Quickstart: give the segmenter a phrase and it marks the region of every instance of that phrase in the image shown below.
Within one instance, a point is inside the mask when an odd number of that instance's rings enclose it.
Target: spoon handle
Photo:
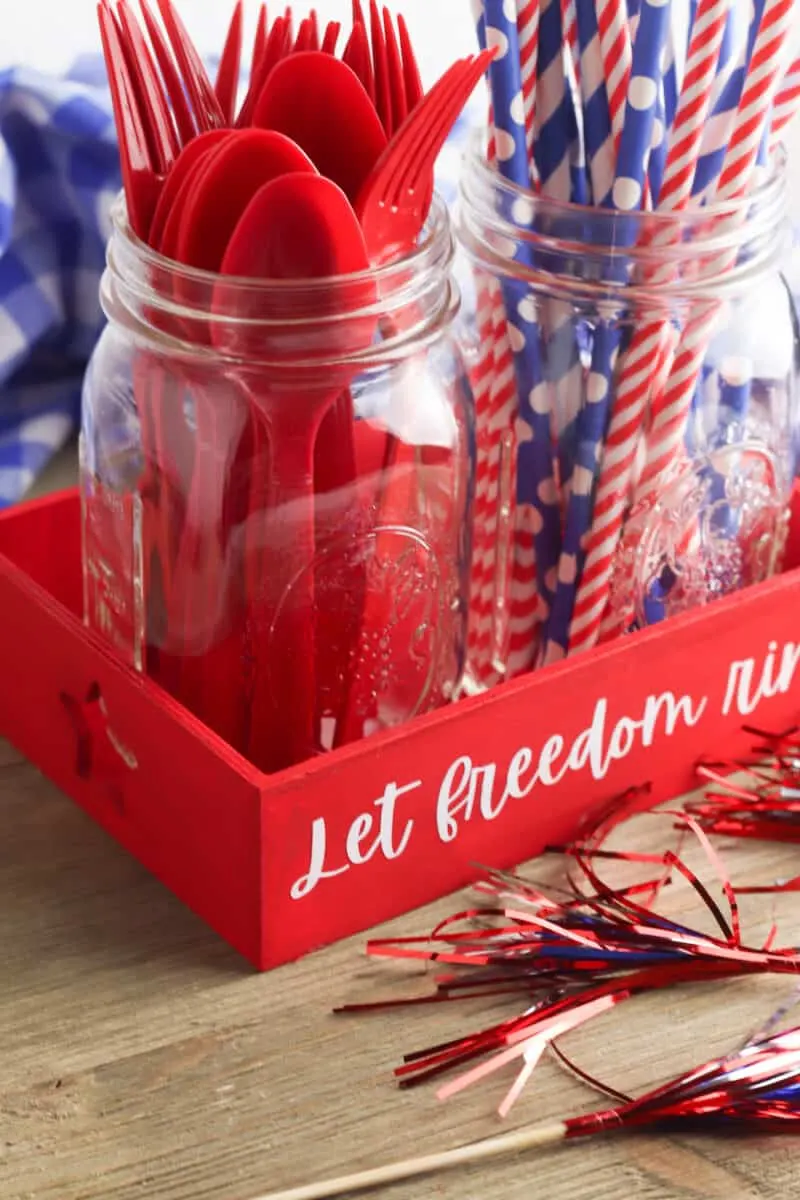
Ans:
[[[314,448],[319,426],[331,397],[308,401],[296,395],[281,397],[271,393],[254,397],[254,408],[259,411],[266,426],[265,448],[269,458],[267,499],[254,495],[245,535],[246,575],[248,582],[248,641],[255,666],[250,713],[248,758],[262,770],[275,771],[309,758],[315,751],[314,717],[316,700],[314,592],[315,527]],[[257,491],[263,470],[257,463],[253,475]]]

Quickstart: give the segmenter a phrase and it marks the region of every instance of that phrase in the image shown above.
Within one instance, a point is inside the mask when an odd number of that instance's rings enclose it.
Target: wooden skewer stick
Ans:
[[[478,1141],[447,1151],[412,1158],[378,1167],[261,1196],[256,1200],[327,1200],[331,1197],[373,1189],[409,1179],[534,1148],[539,1148],[563,1141],[567,1134],[568,1127],[563,1121],[524,1127],[506,1134]]]

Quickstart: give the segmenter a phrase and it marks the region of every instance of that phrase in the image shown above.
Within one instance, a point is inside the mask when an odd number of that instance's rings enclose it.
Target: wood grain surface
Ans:
[[[249,1200],[268,1191],[489,1135],[502,1126],[494,1110],[513,1076],[504,1075],[443,1104],[428,1086],[400,1094],[390,1076],[402,1053],[479,1027],[491,1014],[518,1011],[471,1004],[395,1013],[390,1017],[346,1018],[329,1015],[334,1004],[428,986],[421,970],[366,960],[361,937],[260,977],[8,746],[0,741],[0,1197],[7,1200]],[[475,1198],[479,1200],[780,1200],[798,1194],[800,1156],[793,1140],[643,1137],[601,1140],[398,1186],[382,1194],[390,1200]],[[564,1046],[581,1065],[616,1086],[634,1092],[737,1044],[791,993],[792,982],[785,977],[679,990],[629,1002],[569,1039]],[[600,1107],[600,1099],[545,1060],[509,1119],[510,1126]],[[736,846],[725,852],[735,881],[772,879],[800,871],[800,849]],[[796,941],[800,900],[761,901],[748,904],[743,915],[751,943],[759,940],[776,914],[783,945]],[[421,933],[455,907],[451,898],[385,926],[381,932]],[[644,819],[625,836],[658,849],[670,830],[664,817]],[[550,859],[533,867],[539,879],[558,868]]]

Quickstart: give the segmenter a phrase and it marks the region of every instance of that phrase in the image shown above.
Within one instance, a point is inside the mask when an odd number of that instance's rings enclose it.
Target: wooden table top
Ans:
[[[361,937],[260,977],[15,752],[0,741],[0,1197],[7,1200],[253,1200],[270,1190],[449,1146],[499,1131],[495,1108],[514,1074],[482,1084],[443,1104],[428,1086],[400,1094],[390,1075],[401,1054],[480,1027],[491,1013],[472,1004],[402,1011],[387,1018],[345,1018],[329,1015],[336,1003],[390,994],[419,982],[419,971],[365,960]],[[746,1200],[782,1199],[797,1193],[800,1159],[791,1139],[734,1140],[648,1136],[606,1138],[408,1183],[380,1193],[389,1200],[477,1198],[484,1200]],[[786,998],[792,983],[784,977],[678,990],[626,1003],[564,1043],[575,1060],[616,1087],[635,1092],[738,1044]],[[603,1102],[545,1060],[507,1122],[511,1126],[600,1107]],[[728,855],[736,883],[798,873],[799,849],[735,845]],[[453,897],[386,926],[394,932],[421,933],[455,908]],[[783,945],[797,933],[800,899],[778,908]],[[757,938],[769,925],[773,906],[769,900],[745,914]]]

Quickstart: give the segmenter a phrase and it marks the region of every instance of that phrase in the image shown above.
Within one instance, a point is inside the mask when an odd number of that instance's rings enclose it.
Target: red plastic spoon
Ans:
[[[353,70],[337,58],[319,51],[290,54],[276,65],[267,79],[254,110],[252,125],[281,132],[296,142],[311,158],[320,173],[339,185],[352,204],[387,144],[386,135],[371,99]]]
[[[193,389],[196,426],[194,462],[176,573],[174,617],[186,631],[209,631],[223,583],[230,570],[227,560],[231,528],[222,518],[217,529],[209,529],[208,513],[226,513],[231,472],[240,468],[242,454],[250,460],[252,435],[245,427],[241,390],[224,382],[212,392],[197,384]],[[263,185],[288,172],[316,172],[312,163],[296,145],[279,133],[256,129],[231,131],[190,179],[181,207],[174,257],[183,264],[218,273],[235,228],[253,197]],[[236,745],[240,715],[230,700],[236,689],[236,667],[227,648],[220,642],[218,650],[186,656],[182,671],[182,695],[210,726]],[[202,340],[205,330],[196,320],[191,333],[192,340]]]
[[[174,162],[164,182],[151,223],[148,240],[153,249],[159,250],[166,222],[186,180],[193,171],[196,165],[200,163],[227,138],[232,136],[232,131],[227,129],[217,129],[204,132],[195,137],[185,145]]]
[[[263,769],[276,770],[308,758],[315,750],[315,674],[313,565],[315,554],[314,451],[318,430],[327,410],[349,383],[348,371],[320,367],[327,375],[326,385],[304,383],[301,373],[293,385],[288,361],[287,382],[279,385],[254,375],[247,381],[253,405],[265,424],[269,459],[267,507],[262,524],[257,511],[251,511],[250,582],[259,588],[255,597],[259,643],[253,648],[261,661],[256,676],[251,715],[249,757]],[[286,175],[261,188],[248,206],[229,244],[221,267],[224,274],[275,280],[320,280],[366,272],[369,264],[362,232],[347,197],[333,182],[319,175]],[[368,346],[374,333],[374,319],[333,321],[327,335],[324,319],[337,316],[334,292],[311,288],[301,316],[307,321],[318,317],[319,354],[327,358],[350,354]],[[374,285],[368,277],[354,285],[347,308],[360,309],[374,301]],[[229,311],[232,293],[220,282],[215,297],[221,311]],[[286,315],[283,311],[265,312],[262,300],[259,315],[279,323]]]
[[[210,159],[185,202],[177,248],[177,258],[183,264],[210,271],[219,271],[234,230],[251,199],[262,185],[288,172],[315,172],[315,165],[301,148],[282,133],[264,129],[230,130],[228,136]]]

